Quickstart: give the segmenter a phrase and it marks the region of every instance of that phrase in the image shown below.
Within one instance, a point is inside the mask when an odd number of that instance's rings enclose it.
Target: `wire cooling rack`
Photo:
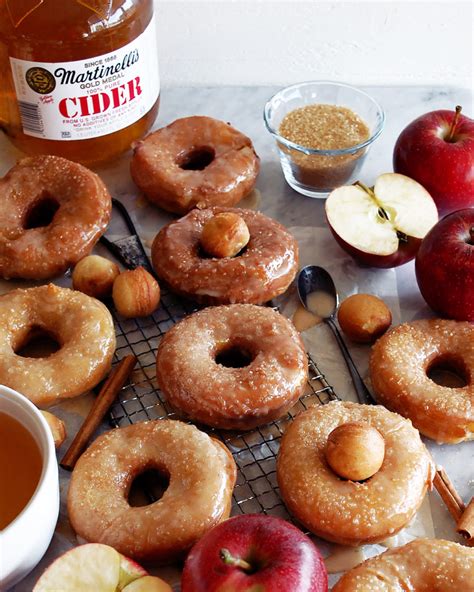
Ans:
[[[263,513],[290,518],[279,495],[276,479],[276,458],[282,434],[295,415],[310,407],[338,399],[333,389],[309,355],[309,378],[305,392],[285,417],[250,431],[238,432],[222,431],[199,426],[203,430],[222,440],[232,453],[238,469],[237,481],[233,494],[233,514]],[[191,304],[162,289],[160,307],[152,316],[141,319],[123,319],[112,309],[116,328],[117,346],[114,363],[118,363],[125,355],[132,354],[137,357],[137,365],[128,384],[121,391],[110,412],[109,418],[112,427],[121,427],[142,421],[178,417],[176,413],[167,403],[157,385],[155,368],[157,346],[167,330],[185,316],[198,309]],[[114,200],[114,206],[124,219],[129,235],[112,243],[107,238],[102,241],[111,252],[128,268],[142,265],[152,271],[144,249],[132,223],[121,203]]]

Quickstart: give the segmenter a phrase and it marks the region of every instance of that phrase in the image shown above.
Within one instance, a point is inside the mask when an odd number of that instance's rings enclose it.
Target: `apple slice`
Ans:
[[[47,568],[34,587],[33,592],[76,592],[89,590],[96,592],[115,592],[120,578],[121,555],[113,548],[105,545],[92,543],[75,547],[58,558]]]
[[[101,544],[91,543],[75,547],[58,558],[47,568],[34,587],[33,592],[172,592],[171,588],[160,578],[149,576],[147,571],[137,563],[117,552],[114,548]]]
[[[172,592],[172,588],[165,582],[159,578],[153,576],[147,575],[136,580],[131,583],[124,588],[123,587],[123,592]]]
[[[337,188],[327,198],[325,207],[328,224],[338,243],[361,264],[377,267],[396,267],[414,258],[423,238],[438,221],[438,212],[434,201],[429,194],[420,184],[406,176],[394,173],[386,173],[378,177],[373,188],[369,188],[361,183]]]

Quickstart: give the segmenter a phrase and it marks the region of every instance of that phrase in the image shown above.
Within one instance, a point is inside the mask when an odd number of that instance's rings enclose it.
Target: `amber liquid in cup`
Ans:
[[[43,462],[40,449],[33,436],[23,425],[10,415],[0,412],[0,530],[4,529],[18,516],[28,503],[37,488],[42,472]]]

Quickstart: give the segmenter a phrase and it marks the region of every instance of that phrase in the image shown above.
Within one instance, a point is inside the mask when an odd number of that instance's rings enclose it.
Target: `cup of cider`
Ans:
[[[53,535],[59,512],[59,498],[58,469],[53,438],[49,427],[41,413],[27,398],[9,388],[0,385],[0,432],[1,436],[0,457],[0,547],[1,551],[0,570],[0,590],[8,589],[28,574],[40,560],[46,551]]]

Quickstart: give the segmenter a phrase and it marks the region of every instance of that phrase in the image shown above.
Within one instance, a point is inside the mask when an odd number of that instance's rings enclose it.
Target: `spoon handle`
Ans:
[[[352,378],[359,402],[362,404],[376,404],[371,394],[367,388],[358,371],[343,339],[333,318],[329,318],[324,319],[326,324],[330,327],[334,334],[344,358]]]

